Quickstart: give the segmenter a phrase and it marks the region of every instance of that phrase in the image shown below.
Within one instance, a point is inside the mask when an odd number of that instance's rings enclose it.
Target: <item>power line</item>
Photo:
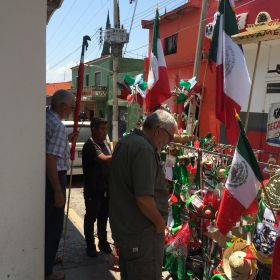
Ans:
[[[142,11],[136,14],[135,19],[135,20],[138,19],[142,18],[147,15],[155,13],[154,12],[154,8],[156,8],[157,4],[156,4],[154,5],[153,5],[149,8]],[[168,3],[172,3],[175,1],[173,0],[164,0],[163,2],[159,3],[159,7]],[[127,22],[127,24],[130,20],[131,21],[132,18],[128,18],[130,19],[123,21],[123,24]]]
[[[129,35],[130,35],[134,19],[135,13],[137,6],[138,0],[135,1],[135,2],[133,14],[130,26],[129,33],[128,31]],[[128,44],[127,43],[125,47],[124,53],[125,55],[126,49]]]
[[[61,38],[63,39],[59,41],[55,48],[50,51],[49,56],[53,53],[54,53],[54,52],[61,43],[65,41],[66,38],[70,35],[74,28],[78,23],[80,21],[84,14],[88,12],[91,5],[93,5],[94,1],[91,0],[85,10],[84,9],[82,13],[81,13],[79,17],[69,29],[70,31],[66,34],[67,35],[63,37],[65,38]]]
[[[176,4],[171,7],[169,7],[169,9],[170,11],[176,8],[185,3],[185,1],[183,1],[181,2]],[[140,25],[138,22],[138,24],[133,26],[132,30],[137,28],[141,26],[141,22]],[[166,7],[165,5],[165,8],[170,4],[175,1],[171,1],[173,2],[168,3]],[[160,7],[161,10],[163,7]]]
[[[53,65],[48,69],[51,70],[53,69],[64,61],[68,58],[70,57],[79,50],[80,50],[82,46],[80,43],[80,45],[68,54],[58,62]],[[91,36],[91,39],[97,34],[98,30],[97,30],[94,35]],[[98,36],[97,39],[99,39]]]
[[[74,6],[74,5],[77,1],[78,0],[74,0],[72,3],[71,7],[68,10],[65,14],[60,24],[58,24],[58,28],[56,28],[56,29],[52,35],[48,40],[49,43],[54,37],[57,33],[59,29],[60,29],[68,15],[70,14],[70,12]]]

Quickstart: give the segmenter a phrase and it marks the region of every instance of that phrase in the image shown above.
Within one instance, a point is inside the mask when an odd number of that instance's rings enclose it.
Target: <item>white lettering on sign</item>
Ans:
[[[267,144],[271,145],[272,146],[280,147],[280,103],[273,103],[270,108],[268,116],[267,129],[267,135],[266,140]]]

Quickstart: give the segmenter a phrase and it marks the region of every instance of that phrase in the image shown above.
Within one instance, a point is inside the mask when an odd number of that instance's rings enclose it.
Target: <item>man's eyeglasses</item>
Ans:
[[[168,135],[170,143],[174,138],[174,137],[166,128],[160,127],[158,127],[164,130]]]

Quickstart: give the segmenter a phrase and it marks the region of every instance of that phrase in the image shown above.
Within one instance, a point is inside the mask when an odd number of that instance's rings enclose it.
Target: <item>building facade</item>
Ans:
[[[160,16],[160,35],[163,45],[171,90],[178,86],[180,78],[186,80],[192,78],[193,74],[194,62],[200,17],[202,1],[190,0],[185,4]],[[268,41],[261,44],[260,54],[253,91],[253,95],[248,128],[248,136],[253,148],[266,151],[260,158],[262,160],[267,160],[270,152],[280,160],[279,155],[280,149],[267,145],[266,140],[267,120],[269,109],[273,103],[280,102],[280,89],[279,85],[280,75],[277,71],[271,73],[271,69],[275,69],[279,63],[280,40]],[[215,69],[211,70],[208,64],[208,53],[210,44],[210,40],[204,37],[199,76],[199,81],[204,88],[204,94],[201,109],[199,129],[200,135],[203,136],[210,132],[214,135],[217,141],[226,143],[223,126],[216,118],[215,112],[216,94],[216,76]],[[268,12],[273,20],[280,18],[280,14],[277,0],[270,0],[269,4],[264,1],[254,1],[240,0],[235,2],[235,12],[238,17],[242,14],[242,20],[244,25],[254,23],[259,12],[264,11]],[[256,44],[243,45],[245,57],[250,75],[252,77],[256,54],[257,46]],[[215,13],[218,7],[218,1],[214,0],[209,0],[206,15],[207,23],[213,22]],[[142,20],[142,27],[149,29],[149,49],[151,49],[153,20]],[[178,106],[171,98],[168,102],[173,112],[182,113],[182,107]],[[241,109],[241,117],[244,121],[247,109],[247,105]],[[148,73],[147,60],[145,66],[145,73]]]
[[[112,110],[113,86],[113,59],[111,55],[107,55],[85,63],[83,90],[81,104],[81,112],[85,112],[89,120],[93,117],[102,117],[108,119],[109,129],[109,136],[111,136]],[[119,113],[119,136],[121,136],[128,130],[135,126],[137,121],[136,116],[141,116],[142,109],[136,104],[129,105],[125,100],[118,99]],[[144,61],[140,59],[124,58],[119,58],[119,68],[118,81],[122,82],[126,73],[132,76],[143,73],[144,67]],[[78,66],[72,68],[72,90],[75,94],[77,88]]]

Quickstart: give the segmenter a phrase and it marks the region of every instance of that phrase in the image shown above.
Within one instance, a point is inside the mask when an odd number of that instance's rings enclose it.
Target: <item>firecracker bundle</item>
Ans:
[[[161,152],[161,158],[166,178],[166,185],[170,194],[169,202],[170,208],[166,234],[164,268],[169,271],[173,278],[178,280],[195,279],[280,279],[280,172],[275,174],[268,180],[264,180],[257,161],[244,132],[242,125],[238,117],[240,132],[239,139],[235,149],[215,144],[211,135],[192,141],[187,144],[173,143]]]

